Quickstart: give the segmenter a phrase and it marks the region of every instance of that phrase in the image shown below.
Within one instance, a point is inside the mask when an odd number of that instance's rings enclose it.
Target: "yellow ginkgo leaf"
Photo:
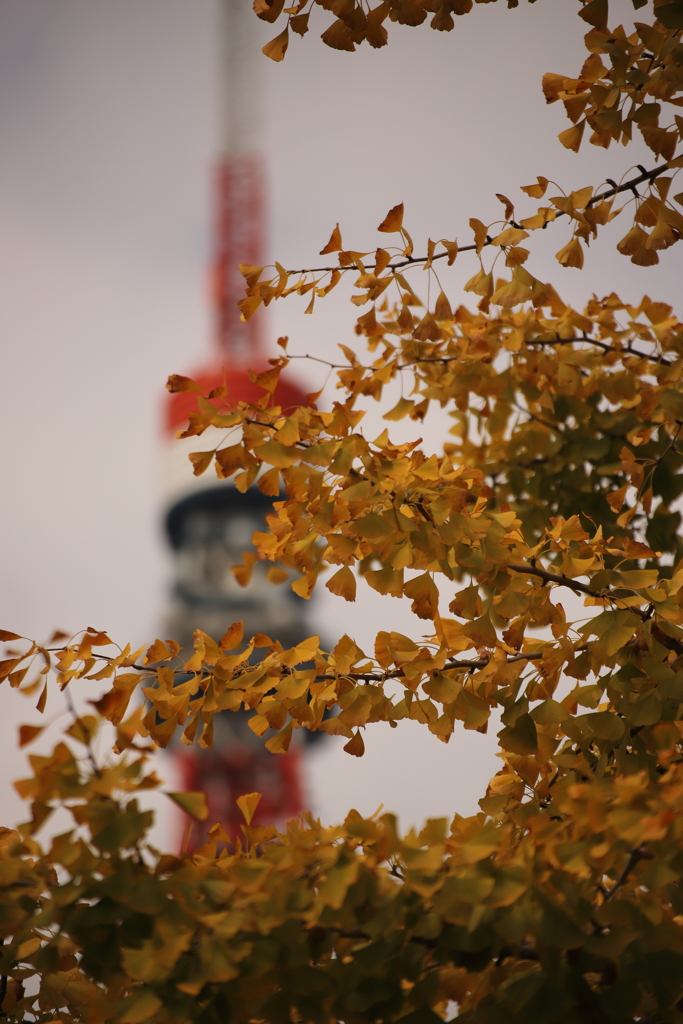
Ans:
[[[253,793],[245,794],[237,798],[236,802],[245,819],[247,825],[250,825],[261,798],[262,794],[254,791]]]

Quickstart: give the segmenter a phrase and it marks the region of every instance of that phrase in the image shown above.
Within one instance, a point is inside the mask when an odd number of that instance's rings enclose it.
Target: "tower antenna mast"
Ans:
[[[261,317],[252,317],[247,324],[241,320],[237,302],[244,296],[244,280],[239,270],[239,262],[260,265],[264,262],[266,213],[265,160],[263,154],[263,86],[258,24],[248,0],[219,0],[220,79],[219,84],[219,159],[216,184],[216,227],[213,281],[215,320],[214,335],[219,359],[228,368],[246,368],[248,361],[253,366],[263,361],[265,354]]]

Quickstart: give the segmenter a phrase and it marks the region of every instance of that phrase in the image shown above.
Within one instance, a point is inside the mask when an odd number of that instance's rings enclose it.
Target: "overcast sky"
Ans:
[[[217,13],[212,0],[0,0],[0,323],[2,332],[0,561],[0,626],[43,639],[56,625],[70,631],[92,625],[138,644],[156,636],[170,564],[159,529],[160,412],[168,373],[187,373],[210,356],[210,314],[205,287],[210,246],[211,177],[217,134]],[[568,125],[560,105],[546,107],[539,84],[544,71],[576,74],[583,60],[582,25],[568,0],[546,0],[508,12],[502,3],[480,5],[449,34],[390,26],[391,45],[383,50],[341,54],[321,45],[318,30],[292,42],[283,65],[263,60],[267,111],[265,143],[270,175],[271,255],[290,267],[310,264],[339,220],[347,247],[372,249],[379,241],[374,229],[391,205],[405,202],[406,224],[420,249],[428,236],[468,239],[468,217],[492,220],[500,214],[496,191],[527,204],[518,188],[542,174],[569,189],[621,177],[632,164],[657,162],[643,146],[567,153],[555,138]],[[492,740],[459,730],[447,748],[413,724],[366,730],[367,757],[357,762],[330,741],[311,762],[309,786],[313,807],[330,821],[354,804],[369,814],[381,800],[408,825],[431,813],[473,812],[486,780],[497,768]],[[680,295],[681,263],[677,249],[663,254],[660,267],[640,271],[604,244],[588,252],[584,273],[560,268],[551,257],[568,239],[568,228],[559,224],[533,240],[529,269],[574,302],[613,290],[637,302],[644,291],[668,302]],[[278,304],[269,314],[269,335],[289,334],[292,351],[334,356],[336,344],[353,340],[354,309],[340,289],[307,318],[298,299]],[[329,636],[347,630],[363,647],[380,627],[419,634],[420,627],[397,602],[362,589],[356,606],[324,596],[318,608],[319,629]],[[1,798],[7,823],[17,812],[6,780],[21,773],[21,761],[10,755],[17,722],[38,717],[15,693],[3,691]],[[449,273],[453,297],[477,268],[464,254]],[[310,364],[300,364],[300,378],[314,389],[324,378]],[[426,428],[426,443],[437,446],[443,434],[443,419]],[[633,17],[630,2],[609,6]]]

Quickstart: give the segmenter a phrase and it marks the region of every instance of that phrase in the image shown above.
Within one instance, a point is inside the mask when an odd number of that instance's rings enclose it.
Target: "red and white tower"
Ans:
[[[167,536],[174,555],[174,572],[166,620],[167,634],[189,649],[196,627],[218,638],[232,621],[243,620],[246,637],[260,631],[290,647],[308,635],[305,620],[307,605],[285,587],[272,587],[258,564],[248,588],[241,588],[230,571],[251,544],[252,531],[260,529],[272,502],[253,487],[243,495],[229,482],[206,475],[194,479],[186,456],[198,440],[175,441],[175,433],[186,425],[188,414],[196,405],[194,394],[178,393],[167,399],[165,428],[169,440],[165,478],[166,487],[165,518]],[[237,304],[244,294],[244,282],[237,264],[264,265],[266,238],[266,174],[262,144],[263,108],[261,67],[264,61],[258,43],[258,22],[247,0],[219,0],[221,57],[219,154],[215,184],[215,249],[212,272],[214,323],[213,352],[207,365],[189,374],[197,382],[213,388],[225,380],[232,400],[256,400],[264,393],[250,382],[247,371],[267,368],[262,315],[243,323]],[[213,750],[178,749],[187,790],[205,790],[210,806],[209,825],[219,820],[231,835],[239,834],[240,817],[235,798],[252,790],[263,793],[255,823],[283,823],[303,810],[299,749],[295,747],[284,755],[271,755],[247,726],[248,712],[227,712],[216,718]],[[286,408],[304,402],[304,395],[291,380],[281,380],[273,401]],[[203,841],[203,829],[196,825],[191,846]],[[214,444],[207,434],[202,435],[202,449]]]

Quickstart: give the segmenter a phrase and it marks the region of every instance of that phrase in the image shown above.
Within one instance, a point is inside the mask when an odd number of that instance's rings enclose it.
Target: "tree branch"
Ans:
[[[600,348],[605,352],[614,353],[618,355],[627,354],[666,366],[673,365],[673,360],[668,359],[663,355],[649,354],[633,348],[629,345],[624,347],[617,347],[584,333],[572,338],[562,338],[558,336],[550,339],[526,339],[524,344],[528,346],[546,346],[569,345],[582,341]],[[457,354],[442,356],[432,356],[410,360],[397,365],[398,370],[426,364],[447,364],[453,362],[457,362],[461,357]],[[288,360],[299,359],[306,359],[320,363],[332,369],[342,369],[347,370],[355,368],[349,363],[343,364],[337,364],[325,359],[307,354],[286,354]],[[373,367],[360,366],[364,370],[372,370]]]
[[[607,892],[604,898],[604,902],[611,900],[621,888],[625,885],[629,875],[637,863],[642,859],[652,859],[652,855],[647,849],[644,843],[641,846],[632,850],[625,866],[615,883]]]
[[[651,355],[632,348],[630,345],[625,347],[617,347],[594,338],[584,333],[575,338],[567,339],[558,338],[548,339],[527,339],[524,344],[528,345],[549,346],[564,344],[571,344],[577,341],[584,341],[588,343],[601,348],[606,352],[613,352],[619,354],[627,353],[640,358],[646,359],[651,362],[656,362],[668,366],[672,365],[672,360],[668,360],[662,355]]]
[[[641,183],[654,181],[657,177],[669,169],[668,163],[648,170],[641,168],[641,174],[630,180],[596,195],[588,202],[586,209],[604,200],[623,192],[632,191],[637,195],[636,188]],[[343,266],[332,266],[287,270],[286,273],[291,276],[319,273],[330,273],[336,271],[352,270],[355,266],[354,262]],[[394,263],[390,262],[385,269],[392,270],[399,270],[407,266],[417,265],[427,262],[429,255],[418,257],[409,256]],[[479,248],[476,243],[458,248],[458,253],[469,251],[475,251]],[[449,256],[448,251],[431,256],[432,262]],[[567,215],[564,211],[558,211],[555,219]],[[492,239],[487,237],[484,246],[492,245]],[[376,264],[368,268],[368,272],[374,272]]]
[[[561,574],[556,574],[533,566],[515,565],[509,564],[508,568],[516,572],[523,573],[535,576],[541,579],[546,583],[552,583],[570,588],[577,592],[583,593],[598,598],[606,596],[604,593],[593,591],[588,585]]]
[[[539,568],[530,566],[522,566],[509,564],[508,568],[516,572],[533,575],[541,579],[546,583],[552,583],[569,588],[577,592],[599,599],[618,600],[609,588],[600,592],[592,590],[589,586],[562,574],[555,574]],[[639,616],[644,622],[650,617],[649,612],[638,608],[629,607],[628,610]]]

